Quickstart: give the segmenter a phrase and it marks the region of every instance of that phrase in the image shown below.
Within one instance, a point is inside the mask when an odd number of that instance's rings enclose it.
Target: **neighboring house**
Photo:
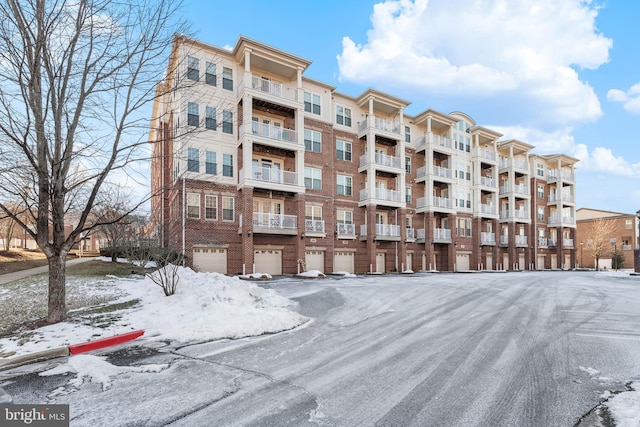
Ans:
[[[354,97],[337,92],[333,86],[302,76],[311,61],[241,36],[231,51],[179,35],[175,40],[165,79],[159,86],[149,139],[155,145],[152,166],[152,222],[163,246],[183,252],[194,269],[232,274],[256,272],[291,275],[303,267],[329,272],[385,272],[409,270],[549,269],[575,266],[575,159],[564,155],[544,156],[532,154],[533,146],[517,140],[500,141],[501,133],[481,126],[464,112],[442,113],[431,108],[412,116],[404,112],[410,102],[371,88]]]
[[[611,224],[611,230],[606,239],[610,243],[611,251],[603,255],[599,261],[599,268],[611,268],[612,264],[612,255],[614,251],[621,252],[624,257],[623,268],[628,269],[634,268],[634,250],[640,248],[639,231],[639,221],[636,214],[630,214],[601,210],[585,208],[581,208],[576,211],[577,234],[576,235],[577,246],[580,251],[577,255],[579,260],[582,258],[584,267],[595,268],[595,260],[591,251],[592,239],[592,229],[594,221],[601,219]]]

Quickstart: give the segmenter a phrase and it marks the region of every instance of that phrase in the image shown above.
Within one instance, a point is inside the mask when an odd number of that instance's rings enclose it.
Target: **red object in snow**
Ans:
[[[73,355],[91,351],[115,345],[127,342],[137,338],[144,334],[144,329],[123,334],[84,343],[72,345],[69,346],[69,352]]]

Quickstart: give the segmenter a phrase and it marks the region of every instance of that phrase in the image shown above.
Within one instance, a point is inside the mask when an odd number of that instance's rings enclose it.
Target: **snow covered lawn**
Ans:
[[[183,342],[206,341],[224,338],[238,338],[277,332],[294,328],[306,322],[307,318],[287,308],[292,301],[280,296],[273,290],[262,288],[253,283],[215,273],[197,273],[188,268],[178,267],[179,283],[175,295],[167,297],[159,286],[146,277],[124,279],[114,277],[99,281],[93,280],[94,286],[84,278],[79,290],[88,301],[96,301],[100,304],[75,315],[72,311],[68,321],[31,330],[0,339],[0,358],[21,355],[107,337],[140,329],[145,330],[145,339]],[[28,299],[30,295],[22,288],[2,288],[3,300],[7,301]],[[68,283],[68,287],[76,289],[76,284]],[[38,293],[34,284],[30,293]],[[123,308],[113,311],[120,304]],[[20,306],[31,306],[26,302]]]

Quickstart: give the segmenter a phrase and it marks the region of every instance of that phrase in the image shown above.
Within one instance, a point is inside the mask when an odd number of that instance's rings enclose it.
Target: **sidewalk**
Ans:
[[[34,275],[48,272],[48,266],[43,266],[15,272],[2,275],[0,275],[0,285],[9,283]],[[80,258],[69,260],[67,260],[66,265],[68,266],[85,262],[95,259],[94,257],[88,257],[86,258]]]

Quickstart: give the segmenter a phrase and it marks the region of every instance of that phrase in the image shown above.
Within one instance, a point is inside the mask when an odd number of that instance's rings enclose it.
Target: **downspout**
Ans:
[[[182,218],[182,255],[183,259],[182,261],[184,267],[186,254],[185,247],[185,229],[186,207],[186,182],[183,174],[182,181]]]

